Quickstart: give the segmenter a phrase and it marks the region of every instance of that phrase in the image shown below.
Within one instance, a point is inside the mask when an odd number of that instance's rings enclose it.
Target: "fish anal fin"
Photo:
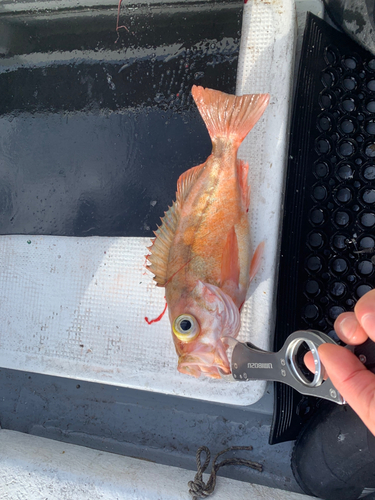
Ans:
[[[265,243],[263,240],[257,247],[252,258],[250,266],[250,273],[249,271],[250,282],[252,281],[259,269],[264,251]]]
[[[157,285],[163,287],[167,281],[167,272],[170,249],[172,244],[180,216],[179,204],[175,201],[161,220],[162,224],[155,232],[155,238],[152,244],[149,248],[150,254],[146,256],[150,264],[147,268],[154,274],[154,280],[156,281]]]
[[[227,239],[223,251],[221,271],[221,283],[222,285],[227,282],[230,281],[238,286],[240,273],[238,239],[233,225],[227,236]]]
[[[180,176],[177,183],[177,202],[182,203],[186,198],[192,186],[200,175],[205,165],[206,164],[202,164],[191,168],[182,174]]]
[[[242,202],[245,210],[248,210],[250,203],[250,186],[248,186],[248,175],[249,165],[247,162],[237,159],[237,172],[241,193]]]

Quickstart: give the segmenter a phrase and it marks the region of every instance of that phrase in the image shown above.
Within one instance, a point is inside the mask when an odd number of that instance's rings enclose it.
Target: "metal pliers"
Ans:
[[[225,341],[230,348],[231,354],[231,370],[233,379],[237,381],[262,380],[276,381],[284,383],[292,387],[302,394],[326,399],[339,404],[345,404],[345,400],[333,385],[330,379],[325,377],[325,373],[318,354],[318,347],[322,344],[327,343],[336,344],[329,336],[321,332],[313,330],[298,330],[289,336],[281,349],[277,353],[262,350],[250,343],[242,343],[230,337],[225,337]],[[375,373],[375,343],[370,339],[361,345],[349,347],[368,369]],[[315,368],[315,373],[310,372],[304,363],[304,355],[309,349],[312,354]]]

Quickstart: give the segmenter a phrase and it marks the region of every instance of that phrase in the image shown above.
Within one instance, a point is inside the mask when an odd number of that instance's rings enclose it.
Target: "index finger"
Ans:
[[[367,293],[361,297],[361,298],[357,303],[354,309],[354,312],[357,320],[369,338],[375,341],[375,290],[372,290]]]
[[[329,377],[336,388],[349,404],[356,412],[375,436],[375,375],[365,368],[361,362],[347,349],[336,345],[328,344],[322,344],[318,349],[320,358],[326,370]]]

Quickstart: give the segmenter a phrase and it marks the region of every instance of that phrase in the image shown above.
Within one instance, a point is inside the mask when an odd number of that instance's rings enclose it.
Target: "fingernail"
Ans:
[[[371,313],[368,313],[363,316],[360,321],[362,326],[366,332],[366,333],[370,334],[371,332],[375,332],[375,314]]]
[[[358,324],[357,320],[356,319],[353,314],[353,316],[348,316],[342,319],[338,324],[339,325],[335,325],[336,329],[339,330],[337,333],[342,335],[339,335],[344,341],[347,340],[349,341],[353,339],[355,335]]]

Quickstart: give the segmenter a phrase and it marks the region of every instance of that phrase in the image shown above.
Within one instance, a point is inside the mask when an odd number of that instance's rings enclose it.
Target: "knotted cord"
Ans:
[[[263,468],[262,465],[256,462],[242,458],[236,457],[225,459],[218,463],[217,464],[217,459],[222,455],[229,451],[244,450],[252,451],[253,447],[251,446],[232,446],[218,453],[213,460],[211,473],[207,483],[204,482],[202,476],[210,462],[211,456],[209,449],[205,446],[201,446],[197,451],[196,457],[197,467],[197,472],[193,481],[189,481],[188,485],[189,487],[189,492],[193,498],[192,500],[197,500],[200,498],[205,498],[213,493],[216,483],[216,475],[219,468],[228,465],[240,465],[250,467],[262,473]],[[201,455],[204,451],[206,456],[203,465],[201,463]]]

